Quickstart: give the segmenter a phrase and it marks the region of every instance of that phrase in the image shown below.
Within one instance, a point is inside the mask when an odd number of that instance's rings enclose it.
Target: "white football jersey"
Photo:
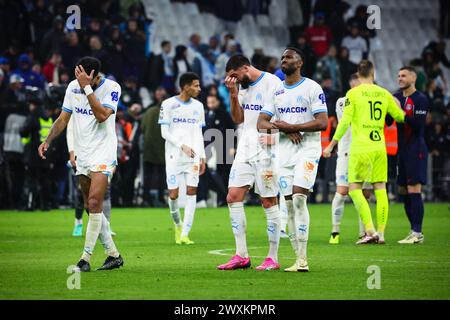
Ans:
[[[349,153],[351,141],[351,131],[350,127],[349,127],[343,137],[339,140],[338,145],[338,155]],[[336,112],[338,120],[339,122],[341,119],[344,111],[346,99],[346,97],[342,97],[337,100],[336,105]]]
[[[314,115],[318,113],[327,112],[325,96],[321,87],[318,83],[308,78],[303,77],[298,83],[291,85],[287,85],[283,81],[283,87],[275,93],[275,105],[264,107],[261,112],[269,115],[280,121],[284,121],[290,124],[301,124],[315,120]],[[296,145],[290,141],[286,134],[280,132],[278,152],[279,156],[275,155],[278,159],[278,163],[281,167],[294,165],[298,157],[297,157],[299,150],[315,153],[321,153],[321,135],[319,131],[316,132],[307,132],[303,133],[303,138],[300,144]]]
[[[117,107],[121,93],[121,87],[117,82],[103,78],[98,86],[94,91],[94,94],[103,107],[112,109],[114,113],[110,115],[106,121],[99,123],[95,117],[90,105],[86,96],[81,90],[77,80],[70,82],[66,90],[62,110],[71,114],[73,123],[73,135],[74,149],[77,159],[77,164],[81,166],[106,165],[108,166],[117,165],[117,138],[115,128],[115,122]]]
[[[267,72],[263,72],[259,78],[255,82],[251,83],[247,89],[240,88],[239,93],[239,103],[244,112],[244,118],[243,129],[239,139],[235,161],[238,162],[250,162],[264,159],[270,157],[270,153],[265,149],[262,146],[259,141],[260,134],[257,129],[257,122],[260,111],[264,108],[273,108],[275,93],[282,86],[281,81],[277,76]]]
[[[205,116],[203,104],[198,100],[191,98],[188,102],[184,102],[176,96],[163,100],[160,110],[159,124],[169,126],[169,132],[180,144],[184,144],[192,148],[195,152],[197,156],[193,158],[188,157],[181,149],[172,143],[166,140],[165,145],[165,155],[166,165],[175,165],[179,163],[194,162],[199,162],[199,159],[205,157],[202,129],[205,125]]]

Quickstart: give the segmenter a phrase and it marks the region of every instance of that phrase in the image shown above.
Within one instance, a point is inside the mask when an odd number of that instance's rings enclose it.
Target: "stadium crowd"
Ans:
[[[206,129],[216,128],[225,134],[227,129],[235,129],[229,113],[228,91],[223,83],[226,61],[234,54],[242,51],[239,40],[229,31],[204,40],[197,34],[192,34],[186,44],[172,43],[170,38],[162,42],[160,55],[147,51],[148,27],[152,22],[145,15],[143,5],[135,2],[127,8],[118,0],[100,2],[92,1],[79,1],[83,15],[81,30],[67,30],[65,20],[68,1],[31,1],[3,1],[0,22],[3,35],[0,46],[0,209],[13,208],[24,210],[49,209],[72,204],[71,170],[68,165],[68,153],[65,135],[61,135],[51,146],[46,161],[39,159],[36,149],[61,111],[66,86],[74,77],[74,67],[77,60],[86,55],[97,57],[102,63],[102,71],[105,76],[120,82],[122,89],[116,123],[119,165],[111,186],[111,198],[113,206],[165,206],[164,143],[157,123],[161,102],[178,91],[178,77],[187,70],[199,74],[203,88],[200,99],[204,104],[206,112]],[[311,1],[299,1],[304,17],[304,25],[290,27],[292,45],[302,50],[305,56],[304,76],[309,77],[320,83],[326,96],[330,128],[321,136],[324,143],[332,136],[337,125],[335,103],[349,88],[348,80],[360,60],[368,57],[370,50],[370,38],[376,37],[376,32],[366,28],[366,7],[358,6],[353,17],[345,21],[344,16],[350,5],[343,1],[319,1],[311,8]],[[417,88],[428,96],[431,105],[427,121],[427,142],[432,160],[433,186],[433,200],[448,200],[450,124],[450,100],[447,94],[449,85],[439,65],[450,68],[450,63],[445,54],[445,41],[432,42],[424,48],[422,56],[411,60],[410,64],[418,70]],[[205,205],[210,189],[216,191],[219,205],[225,204],[228,176],[231,164],[215,164],[211,160],[199,186],[198,201]],[[235,15],[220,7],[220,1],[196,1],[201,9],[210,10],[225,20],[235,19],[245,13],[265,14],[270,0],[241,1],[226,1],[236,5]],[[329,201],[334,180],[335,158],[321,160],[315,192],[311,201]],[[257,49],[250,55],[253,66],[284,77],[279,68],[279,57],[266,56],[262,49]],[[225,147],[223,153],[233,155],[234,147]]]

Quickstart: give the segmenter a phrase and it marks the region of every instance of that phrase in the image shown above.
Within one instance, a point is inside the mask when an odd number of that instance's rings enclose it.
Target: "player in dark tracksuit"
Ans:
[[[426,182],[428,152],[424,136],[426,115],[429,107],[429,102],[426,96],[415,89],[416,73],[412,67],[404,67],[399,70],[398,77],[398,82],[400,86],[400,91],[393,95],[400,101],[400,104],[405,113],[405,123],[398,123],[398,177],[399,193],[403,196],[405,210],[411,226],[411,233],[404,239],[399,241],[399,243],[406,244],[423,243],[422,225],[424,213],[424,207],[421,195],[421,188]]]

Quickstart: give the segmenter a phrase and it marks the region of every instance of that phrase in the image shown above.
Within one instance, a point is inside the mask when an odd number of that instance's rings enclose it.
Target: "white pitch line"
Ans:
[[[340,258],[340,260],[351,261],[360,261],[381,262],[404,263],[437,264],[450,264],[450,261],[443,261],[439,262],[435,261],[418,261],[412,260],[403,261],[399,260],[381,259],[368,259],[348,258]],[[210,250],[207,254],[226,256],[231,255],[225,251],[234,251],[236,248],[225,248],[227,249]],[[283,259],[295,260],[295,257],[279,257]],[[267,247],[250,247],[247,249],[256,249],[265,248]],[[258,256],[252,255],[252,257],[257,258],[266,258],[266,256]],[[320,258],[312,258],[308,257],[308,260],[321,260]],[[328,258],[324,258],[324,260]]]

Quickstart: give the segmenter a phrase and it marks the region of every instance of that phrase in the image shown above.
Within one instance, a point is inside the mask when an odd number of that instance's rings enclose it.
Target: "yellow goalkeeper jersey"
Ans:
[[[345,133],[351,124],[352,139],[350,149],[350,153],[359,153],[385,150],[384,125],[387,112],[398,122],[404,122],[404,112],[396,103],[391,93],[385,89],[375,84],[362,84],[346,92],[346,105],[341,119],[334,135],[333,139],[339,141]]]

